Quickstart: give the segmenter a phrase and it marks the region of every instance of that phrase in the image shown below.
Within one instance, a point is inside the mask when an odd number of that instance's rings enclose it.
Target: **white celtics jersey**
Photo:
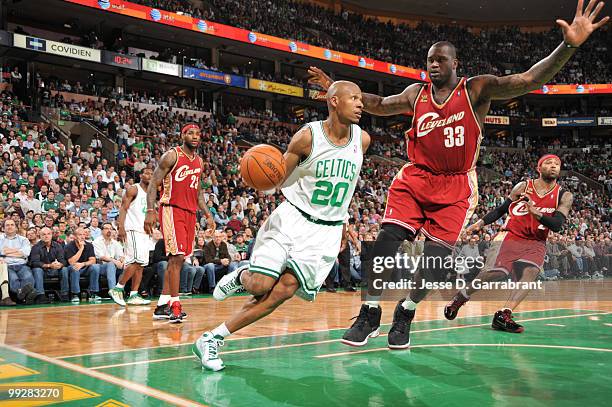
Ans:
[[[281,190],[289,202],[312,217],[318,219],[328,221],[344,221],[347,217],[348,210],[357,182],[363,160],[361,129],[358,125],[350,125],[350,138],[347,144],[343,146],[336,146],[328,138],[323,127],[323,120],[306,124],[311,128],[312,138],[311,154],[298,165]]]
[[[125,230],[130,232],[130,230],[139,232],[144,233],[144,222],[146,213],[147,203],[147,196],[146,191],[144,191],[140,184],[136,184],[137,190],[137,195],[131,203],[128,209],[126,214],[125,225]]]

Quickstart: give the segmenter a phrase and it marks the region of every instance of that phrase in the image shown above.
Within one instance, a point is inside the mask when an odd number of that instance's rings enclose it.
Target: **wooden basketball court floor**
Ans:
[[[216,373],[202,371],[191,351],[191,344],[203,330],[216,326],[240,307],[245,297],[235,297],[220,303],[205,297],[182,300],[189,318],[181,326],[151,320],[153,306],[122,308],[112,303],[29,307],[0,310],[0,406],[38,406],[56,404],[71,406],[156,406],[160,405],[261,406],[444,406],[467,405],[586,406],[609,405],[612,393],[612,290],[608,296],[584,301],[525,301],[516,317],[527,329],[522,335],[493,331],[490,327],[491,315],[501,304],[489,302],[469,302],[455,321],[446,321],[442,314],[443,302],[427,302],[420,305],[413,325],[411,350],[388,351],[384,333],[362,348],[349,348],[338,341],[360,307],[360,295],[353,293],[321,293],[313,304],[295,298],[265,319],[226,340],[221,352],[227,369]],[[43,399],[16,398],[16,389],[46,387],[60,390],[60,395]],[[583,290],[584,281],[557,282],[560,291],[570,294]],[[383,333],[389,329],[394,303],[383,303]]]

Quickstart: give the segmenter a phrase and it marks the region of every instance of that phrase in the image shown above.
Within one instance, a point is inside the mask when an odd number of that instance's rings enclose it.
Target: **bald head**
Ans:
[[[437,48],[446,48],[447,50],[447,54],[452,58],[456,58],[456,48],[451,42],[447,41],[439,41],[432,45],[430,49]]]
[[[347,94],[356,93],[361,93],[359,86],[352,82],[348,81],[340,80],[342,81],[337,81],[332,83],[327,92],[327,98],[328,102],[332,97],[336,96],[341,97]]]
[[[338,118],[342,122],[358,123],[360,119],[363,106],[361,89],[355,83],[348,81],[335,81],[328,89],[326,97],[328,109],[331,115],[333,112]]]

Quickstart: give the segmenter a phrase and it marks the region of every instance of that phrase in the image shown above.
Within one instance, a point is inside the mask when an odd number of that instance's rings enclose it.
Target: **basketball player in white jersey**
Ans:
[[[147,206],[147,189],[154,170],[147,166],[141,174],[139,184],[128,187],[123,198],[118,218],[118,239],[125,244],[126,267],[117,284],[113,289],[109,290],[109,294],[114,301],[121,306],[130,305],[147,305],[151,302],[143,298],[137,293],[142,278],[143,268],[149,261],[149,252],[152,246],[150,238],[144,231],[144,223]],[[132,278],[131,292],[128,299],[124,301],[124,285]]]
[[[249,265],[238,269],[222,278],[213,292],[214,298],[221,301],[242,288],[254,296],[238,313],[216,328],[203,334],[193,346],[193,352],[201,361],[203,368],[215,371],[223,369],[224,365],[218,355],[218,346],[222,345],[224,338],[266,316],[295,294],[307,300],[313,300],[331,270],[338,255],[344,231],[344,224],[348,217],[348,209],[359,176],[364,154],[370,143],[370,136],[358,126],[363,107],[361,90],[355,83],[344,81],[337,81],[328,89],[327,102],[329,113],[327,120],[310,123],[301,128],[292,138],[285,155],[287,173],[282,189],[286,200],[270,216],[258,233]]]

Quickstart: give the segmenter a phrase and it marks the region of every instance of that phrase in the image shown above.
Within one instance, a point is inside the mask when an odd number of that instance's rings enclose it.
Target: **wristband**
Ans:
[[[155,212],[155,209],[147,209],[146,212]]]
[[[563,43],[566,48],[574,49],[578,49],[580,47],[578,46],[574,46],[568,43],[564,40]]]

